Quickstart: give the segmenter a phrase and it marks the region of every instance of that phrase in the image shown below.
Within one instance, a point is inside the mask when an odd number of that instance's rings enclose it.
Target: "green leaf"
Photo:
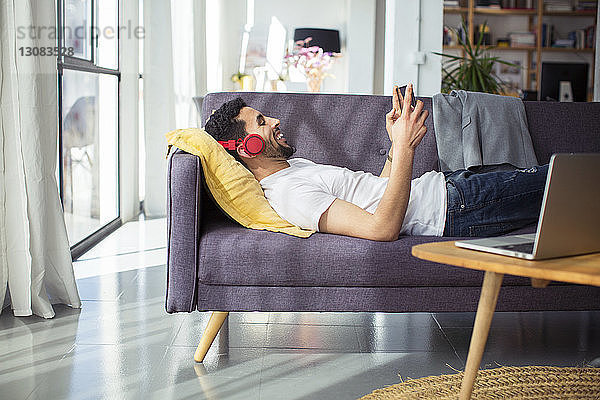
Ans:
[[[477,70],[477,77],[481,86],[481,91],[483,92],[487,92],[488,88],[488,86],[485,81],[482,75],[480,70]]]
[[[436,53],[434,52],[433,54],[441,55],[441,56],[449,58],[456,60],[462,60],[465,58],[463,57],[458,56],[454,55],[441,53]]]

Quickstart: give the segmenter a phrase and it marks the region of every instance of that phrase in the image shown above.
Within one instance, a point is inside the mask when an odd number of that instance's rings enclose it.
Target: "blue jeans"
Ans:
[[[528,225],[538,221],[548,169],[548,165],[526,169],[518,169],[511,171],[476,173],[466,170],[444,173],[446,177],[447,197],[446,221],[443,236],[479,237],[499,235]]]

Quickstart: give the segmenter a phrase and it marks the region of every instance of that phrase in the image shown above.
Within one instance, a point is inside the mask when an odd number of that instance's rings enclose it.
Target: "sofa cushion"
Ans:
[[[393,242],[379,242],[330,234],[316,233],[307,239],[299,240],[287,235],[244,229],[228,220],[212,218],[205,222],[199,246],[199,281],[204,284],[218,285],[266,286],[406,287],[423,286],[481,286],[482,272],[437,264],[417,259],[410,254],[413,245],[428,242],[457,239],[431,236],[407,236]],[[508,276],[504,284],[529,284],[528,280]],[[531,232],[531,227],[527,230],[520,230]]]
[[[530,102],[524,102],[530,132],[536,155],[540,164],[548,163],[552,154],[570,152],[600,152],[600,114],[598,110],[598,103]]]

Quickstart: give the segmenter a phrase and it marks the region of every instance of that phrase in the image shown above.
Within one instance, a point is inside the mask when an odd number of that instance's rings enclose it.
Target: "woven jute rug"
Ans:
[[[545,367],[541,366],[528,366],[526,367],[503,367],[478,371],[471,399],[600,399],[600,368]],[[359,400],[407,399],[433,399],[438,400],[458,398],[463,372],[456,374],[426,377],[417,379],[408,380],[402,383],[376,390]]]

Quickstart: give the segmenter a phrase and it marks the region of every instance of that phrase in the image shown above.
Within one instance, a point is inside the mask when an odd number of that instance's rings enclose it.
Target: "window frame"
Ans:
[[[96,25],[96,8],[97,0],[89,0],[91,4],[90,38],[91,44],[90,59],[65,55],[59,50],[57,59],[58,91],[58,161],[59,192],[61,204],[64,204],[63,169],[62,163],[63,155],[63,92],[62,87],[64,70],[71,70],[92,73],[113,75],[117,77],[117,97],[116,101],[117,107],[117,152],[116,156],[117,162],[117,191],[117,217],[92,232],[85,238],[70,246],[72,259],[74,261],[122,225],[121,215],[120,160],[120,144],[121,126],[120,122],[121,72],[121,62],[120,58],[121,52],[120,28],[116,26],[117,52],[117,68],[115,69],[97,66],[95,58],[98,39],[93,33]],[[64,10],[65,0],[57,0],[57,44],[59,49],[65,46],[64,35]],[[117,24],[120,23],[122,0],[114,0],[117,4]]]

